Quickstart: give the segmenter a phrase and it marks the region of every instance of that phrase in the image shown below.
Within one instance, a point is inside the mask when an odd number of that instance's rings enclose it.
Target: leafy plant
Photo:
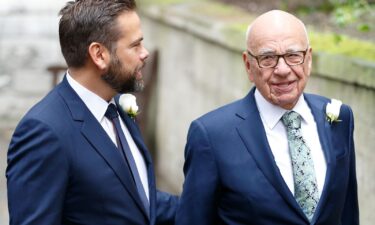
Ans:
[[[330,0],[330,2],[333,6],[333,19],[335,23],[341,27],[344,27],[348,25],[355,24],[357,25],[357,30],[364,32],[370,31],[373,25],[363,20],[363,18],[365,15],[369,18],[375,18],[374,10],[367,0]]]

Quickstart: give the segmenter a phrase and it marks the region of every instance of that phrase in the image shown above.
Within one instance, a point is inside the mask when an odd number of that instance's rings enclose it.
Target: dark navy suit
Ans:
[[[184,167],[185,181],[179,207],[176,218],[176,224],[181,225],[197,224],[202,225],[218,225],[222,224],[237,225],[304,225],[310,224],[302,211],[285,183],[273,157],[255,101],[253,89],[245,98],[213,111],[194,121],[189,130],[185,153],[185,163]],[[312,220],[311,224],[322,225],[358,225],[359,223],[355,161],[353,137],[354,124],[352,111],[348,106],[342,105],[340,115],[341,122],[330,124],[326,119],[325,108],[330,99],[314,95],[304,94],[305,99],[311,110],[316,122],[320,140],[327,163],[327,172],[323,191],[315,214]]]
[[[155,225],[157,219],[165,224],[169,224],[174,218],[177,198],[156,190],[152,161],[137,126],[132,119],[122,112],[120,114],[145,160],[147,168],[150,194],[150,215],[148,216],[137,193],[129,168],[121,157],[116,147],[99,123],[65,79],[62,82],[26,114],[17,127],[10,143],[8,154],[7,181],[10,224],[15,225],[58,225],[62,224],[87,225]]]

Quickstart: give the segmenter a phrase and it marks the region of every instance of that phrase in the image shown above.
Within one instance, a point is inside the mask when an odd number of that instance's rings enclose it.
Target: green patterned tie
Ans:
[[[282,118],[282,121],[286,128],[290,154],[291,155],[292,167],[294,179],[295,199],[300,206],[307,217],[311,221],[318,203],[319,199],[317,184],[313,162],[310,150],[307,146],[302,136],[301,131],[301,118],[299,114],[293,111],[289,111],[284,114]]]

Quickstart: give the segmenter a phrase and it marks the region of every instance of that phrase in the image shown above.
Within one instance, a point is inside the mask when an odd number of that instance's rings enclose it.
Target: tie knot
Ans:
[[[288,111],[290,112],[286,112],[282,117],[282,121],[285,127],[290,128],[299,129],[301,126],[301,117],[298,113],[293,111]]]
[[[107,110],[105,114],[105,118],[106,117],[111,120],[118,117],[117,108],[112,102],[110,105],[109,103]]]

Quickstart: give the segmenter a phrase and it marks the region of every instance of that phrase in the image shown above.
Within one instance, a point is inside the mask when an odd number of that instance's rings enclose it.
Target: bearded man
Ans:
[[[62,82],[28,112],[17,126],[11,141],[8,152],[7,183],[10,224],[15,225],[37,224],[42,225],[78,224],[83,225],[140,225],[173,224],[177,198],[156,190],[152,160],[135,122],[121,107],[118,102],[118,94],[141,90],[143,86],[141,70],[149,54],[143,45],[143,37],[140,20],[135,10],[137,6],[133,0],[78,0],[68,2],[60,12],[59,34],[61,49],[69,69]]]

